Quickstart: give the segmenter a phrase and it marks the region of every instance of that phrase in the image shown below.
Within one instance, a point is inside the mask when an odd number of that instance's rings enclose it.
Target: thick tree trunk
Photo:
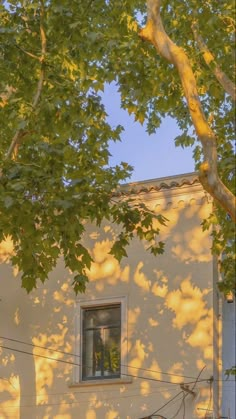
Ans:
[[[166,33],[162,23],[160,12],[161,4],[161,0],[147,0],[148,14],[147,25],[140,31],[140,37],[152,43],[160,55],[171,63],[174,64],[178,71],[193,123],[198,137],[203,147],[204,162],[200,166],[199,178],[204,188],[230,215],[234,221],[236,220],[235,207],[235,197],[227,187],[223,183],[219,177],[217,170],[217,155],[216,136],[208,124],[201,105],[197,89],[196,81],[192,69],[191,65],[187,56],[183,49],[173,43]]]

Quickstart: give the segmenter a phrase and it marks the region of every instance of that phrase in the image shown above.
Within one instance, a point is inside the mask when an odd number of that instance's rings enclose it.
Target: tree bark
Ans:
[[[214,75],[225,91],[226,92],[232,97],[235,102],[236,99],[236,87],[235,85],[228,77],[223,71],[217,63],[216,64],[215,58],[208,48],[207,47],[203,39],[199,33],[197,25],[194,21],[191,27],[192,27],[193,35],[199,49],[203,55],[203,57],[207,65],[210,67],[211,63],[214,66],[212,70]]]
[[[200,165],[199,178],[204,188],[232,218],[236,222],[235,205],[235,198],[231,191],[226,187],[219,177],[217,169],[217,147],[215,134],[208,124],[202,108],[197,89],[197,85],[189,59],[183,49],[175,44],[169,37],[165,31],[160,14],[161,4],[161,0],[147,0],[147,9],[148,13],[147,24],[140,32],[140,37],[152,43],[160,55],[171,63],[177,68],[187,102],[189,110],[196,133],[203,147],[204,162]]]

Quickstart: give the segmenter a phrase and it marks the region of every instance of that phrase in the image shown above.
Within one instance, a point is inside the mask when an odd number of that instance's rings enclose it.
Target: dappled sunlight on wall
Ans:
[[[132,347],[131,347],[129,355],[130,355],[130,359],[131,359],[129,363],[130,367],[140,368],[142,365],[142,364],[146,357],[148,357],[148,352],[145,347],[145,346],[141,341],[140,339],[137,339]]]
[[[155,296],[163,298],[165,298],[168,292],[168,286],[165,284],[159,285],[156,283],[155,283],[152,288],[152,292]]]
[[[207,417],[205,412],[209,412],[209,415],[211,418],[210,414],[213,412],[213,408],[212,387],[212,382],[211,384],[210,380],[205,388],[201,388],[198,390],[197,399],[196,399],[194,412],[197,417],[201,419],[205,419]]]
[[[19,307],[17,307],[14,314],[14,323],[18,326],[20,323],[20,312]]]
[[[104,419],[114,419],[118,417],[119,417],[119,412],[118,410],[114,410],[112,409],[108,412],[107,412]]]
[[[212,326],[213,322],[213,312],[212,308],[207,308],[207,303],[204,297],[208,295],[210,291],[209,289],[200,290],[200,288],[192,284],[191,283],[189,277],[181,282],[180,288],[169,293],[166,298],[166,303],[167,308],[174,312],[175,316],[172,321],[173,326],[183,331],[182,336],[185,342],[192,347],[199,348],[203,353],[204,360],[211,360],[213,356],[213,330]],[[191,329],[188,325],[192,325]]]
[[[213,322],[213,311],[214,310],[210,309],[205,317],[203,315],[202,317],[198,322],[195,328],[186,341],[190,346],[194,347],[198,347],[203,350],[203,355],[205,359],[212,359],[213,357],[213,346],[212,348],[213,332],[212,326]]]
[[[86,419],[97,419],[96,411],[93,409],[88,409],[87,413],[86,414]]]
[[[142,270],[144,263],[143,262],[139,262],[137,266],[134,275],[134,279],[133,277],[135,284],[137,284],[141,289],[141,290],[145,292],[150,290],[151,282]]]
[[[152,327],[157,327],[160,323],[155,319],[153,319],[152,317],[148,319],[149,325]]]
[[[168,371],[169,374],[171,374],[170,377],[170,381],[174,383],[182,383],[183,381],[183,377],[180,376],[184,374],[184,367],[183,362],[175,362]]]
[[[148,395],[150,391],[150,382],[146,381],[142,381],[144,382],[141,382],[140,387],[140,391],[141,395]]]
[[[0,392],[1,396],[0,411],[0,415],[1,419],[5,419],[11,418],[18,419],[19,417],[18,407],[20,403],[20,385],[18,377],[17,377],[13,375],[7,379],[3,378],[5,377],[0,377]],[[9,410],[9,406],[10,404],[11,408]],[[16,406],[15,408],[13,407]]]
[[[69,299],[67,293],[69,293],[70,289],[69,290],[70,285],[68,280],[68,282],[63,283],[59,290],[54,291],[53,296],[53,298],[56,303],[53,310],[60,311],[57,307],[63,308],[64,305],[68,306],[74,306],[74,298],[72,298],[73,294]]]
[[[170,204],[165,205],[165,207],[159,204],[156,205],[154,210],[157,214],[161,213],[165,214],[163,215],[168,219],[167,228],[164,226],[159,226],[160,228],[163,239],[164,239],[169,235],[172,230],[177,224],[179,220],[179,210],[173,211],[173,207],[172,203],[168,203]]]
[[[0,263],[8,263],[10,258],[13,254],[13,242],[9,236],[7,236],[5,240],[1,242],[0,243]]]
[[[121,275],[121,271],[120,266],[118,262],[113,256],[109,254],[113,242],[107,239],[105,240],[95,242],[94,246],[91,250],[91,252],[94,262],[92,262],[90,270],[87,271],[88,277],[90,281],[95,281],[107,278],[108,283],[114,285],[117,281]],[[98,284],[99,291],[102,291],[101,284]]]
[[[51,348],[51,350],[41,353],[44,357],[46,353],[46,355],[55,359],[51,362],[50,359],[45,362],[45,358],[35,357],[36,384],[36,392],[44,396],[43,403],[48,402],[47,395],[49,390],[53,387],[55,376],[55,368],[57,368],[57,376],[59,376],[61,367],[60,365],[56,364],[54,360],[59,360],[64,358],[63,354],[57,351],[58,347],[62,347],[64,351],[68,351],[69,354],[73,348],[68,343],[68,341],[66,345],[63,343],[67,341],[65,337],[69,329],[66,326],[66,321],[63,321],[64,325],[61,323],[57,324],[58,328],[58,334],[51,334],[50,336],[41,333],[36,337],[32,338],[34,345]],[[63,368],[63,375],[70,374],[71,372],[71,366],[66,364]],[[40,354],[38,347],[34,349],[35,355]],[[54,353],[53,348],[56,348]]]
[[[12,271],[8,263],[8,273],[3,275],[9,280],[11,290],[4,291],[3,300],[6,317],[5,334],[10,329],[12,336],[44,348],[23,348],[34,353],[34,357],[4,351],[3,359],[4,380],[0,380],[0,387],[3,391],[3,419],[8,419],[7,412],[9,405],[38,405],[37,409],[22,410],[20,418],[19,408],[12,411],[15,415],[14,419],[31,419],[37,415],[41,419],[134,419],[149,415],[163,405],[181,390],[179,383],[190,382],[191,388],[202,368],[206,365],[201,377],[210,377],[212,373],[212,315],[212,266],[209,235],[201,231],[199,214],[205,214],[210,209],[199,205],[200,199],[190,199],[187,193],[182,200],[180,192],[175,199],[171,196],[167,199],[162,191],[159,195],[163,201],[160,205],[158,195],[147,203],[159,214],[163,210],[163,214],[170,220],[167,226],[161,226],[161,240],[166,240],[166,254],[155,257],[144,250],[147,243],[135,239],[127,250],[128,256],[119,263],[109,252],[119,228],[105,224],[98,228],[89,225],[83,239],[94,261],[88,273],[89,281],[85,294],[75,296],[71,288],[72,277],[60,260],[49,281],[27,296],[20,288],[20,280],[12,278]],[[121,339],[125,355],[123,362],[127,376],[122,377],[122,382],[105,385],[79,382],[81,370],[77,364],[78,379],[73,365],[59,362],[64,361],[81,364],[81,346],[78,351],[76,336],[80,337],[81,317],[77,314],[76,306],[84,302],[84,308],[91,301],[109,304],[117,297],[124,298],[127,312],[127,334]],[[205,417],[199,409],[209,407],[210,387],[208,381],[196,385],[197,397],[187,396],[186,401],[186,419]],[[174,404],[163,410],[163,416],[173,417],[181,404],[181,396]],[[0,247],[0,260],[6,260],[7,251]],[[33,394],[37,395],[36,400],[25,397]],[[37,357],[36,355],[50,357],[54,360]]]
[[[138,322],[138,317],[139,317],[141,313],[141,308],[139,307],[137,307],[133,309],[128,309],[128,313],[129,325],[136,325]]]
[[[96,241],[91,249],[91,254],[93,258],[93,261],[90,269],[86,271],[90,282],[95,282],[95,287],[97,292],[102,293],[107,285],[113,286],[118,284],[121,282],[128,283],[130,279],[130,266],[126,263],[119,264],[119,262],[109,253],[113,242],[108,239]]]
[[[8,382],[0,380],[0,390],[4,390],[6,396],[4,400],[1,392],[1,419],[19,419],[36,417],[32,410],[36,404],[39,417],[45,419],[53,417],[72,419],[67,404],[71,399],[70,395],[63,397],[63,388],[71,381],[73,365],[59,363],[58,360],[73,361],[73,355],[68,356],[57,351],[60,350],[72,354],[74,350],[73,321],[73,313],[75,302],[75,297],[70,286],[71,280],[68,272],[62,270],[63,265],[59,263],[52,277],[46,285],[41,284],[38,289],[27,295],[25,291],[20,288],[20,278],[13,278],[11,266],[7,266],[4,276],[8,278],[7,288],[1,291],[1,311],[3,308],[5,315],[5,322],[1,324],[1,335],[7,337],[20,340],[17,342],[9,342],[4,339],[0,343],[13,349],[3,349],[1,360],[2,367],[1,372],[9,382],[14,383],[14,388],[10,385],[7,393],[2,387],[2,382]],[[56,385],[59,396],[52,396],[51,393],[55,392]],[[61,405],[56,402],[60,396]],[[14,352],[15,349],[23,352]],[[6,410],[2,411],[5,404]]]
[[[191,284],[189,277],[181,282],[180,289],[175,290],[170,292],[166,297],[166,303],[167,308],[175,312],[175,317],[173,320],[173,326],[180,329],[189,323],[193,324],[197,323],[199,319],[207,313],[206,304],[207,303],[203,300],[203,296],[210,292],[207,290],[202,291],[197,287]]]
[[[193,261],[203,262],[207,262],[211,260],[211,255],[208,250],[209,240],[209,233],[206,231],[202,232],[201,226],[197,226],[184,233],[175,233],[172,239],[175,244],[172,248],[172,251],[176,258],[184,262],[189,263]]]
[[[161,368],[156,359],[153,359],[152,362],[151,362],[147,372],[147,376],[154,379],[161,380],[162,380],[163,377],[161,372]]]

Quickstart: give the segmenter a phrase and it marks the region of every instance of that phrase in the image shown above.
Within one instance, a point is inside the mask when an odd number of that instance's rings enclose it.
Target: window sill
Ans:
[[[132,378],[117,378],[113,379],[108,379],[90,380],[77,382],[73,382],[68,385],[70,387],[68,388],[84,387],[99,386],[116,384],[120,385],[121,384],[131,384],[132,382]]]

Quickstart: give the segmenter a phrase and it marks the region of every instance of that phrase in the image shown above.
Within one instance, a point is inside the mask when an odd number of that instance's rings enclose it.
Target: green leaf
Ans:
[[[6,209],[9,209],[14,203],[14,199],[10,196],[6,196],[4,199],[4,205]]]
[[[118,241],[114,243],[109,253],[110,254],[112,255],[120,262],[123,257],[127,257],[127,253],[124,247],[120,241]]]
[[[13,238],[15,256],[12,261],[21,268],[23,285],[28,290],[36,286],[38,281],[45,281],[60,255],[64,255],[66,265],[75,273],[82,273],[84,278],[75,282],[75,291],[80,292],[85,282],[85,270],[91,267],[91,253],[81,244],[86,224],[101,225],[103,220],[118,225],[122,234],[117,233],[111,252],[118,260],[127,255],[127,247],[134,236],[154,243],[159,232],[155,224],[168,225],[164,217],[150,213],[150,209],[131,200],[114,202],[114,191],[129,178],[132,168],[129,162],[110,167],[110,141],[120,141],[123,128],[110,122],[101,91],[111,83],[116,83],[121,99],[120,106],[142,123],[149,133],[154,133],[166,116],[175,118],[180,131],[175,143],[183,147],[195,146],[193,154],[197,169],[204,158],[205,148],[192,121],[193,110],[189,106],[176,68],[157,53],[154,46],[138,37],[137,15],[140,21],[146,17],[146,3],[135,0],[124,2],[95,1],[89,8],[86,2],[44,2],[44,21],[46,40],[46,57],[42,57],[42,42],[40,34],[40,1],[3,2],[1,9],[1,29],[0,104],[1,108],[0,177],[0,209],[1,237],[9,235]],[[213,129],[217,142],[217,166],[220,180],[235,195],[235,115],[234,102],[215,76],[216,65],[228,77],[234,74],[234,8],[231,2],[218,2],[211,0],[205,2],[181,1],[173,0],[161,11],[166,34],[187,53],[197,85],[194,95],[198,92],[202,110],[209,127]],[[212,252],[224,254],[224,260],[220,266],[224,280],[223,290],[233,289],[232,224],[226,211],[215,204],[214,215],[203,223],[203,229],[212,228]],[[191,29],[193,15],[199,30],[199,34],[214,57],[210,65],[206,63],[200,47],[194,39]],[[159,243],[150,248],[153,254],[160,254],[164,247]],[[12,140],[16,140],[16,147],[11,151]]]
[[[79,293],[84,293],[86,289],[86,284],[88,281],[88,279],[86,275],[82,274],[79,274],[75,276],[73,282],[73,287],[76,294],[77,295]]]

